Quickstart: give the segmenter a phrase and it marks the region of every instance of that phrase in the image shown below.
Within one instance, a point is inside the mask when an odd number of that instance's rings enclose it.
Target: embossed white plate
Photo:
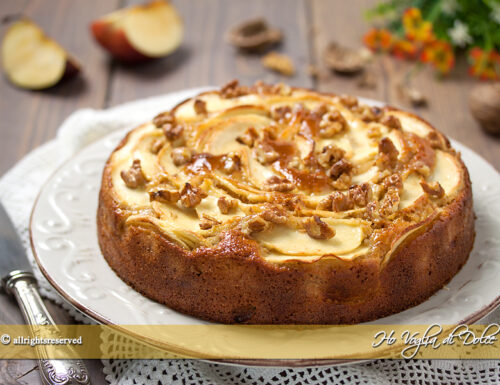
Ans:
[[[207,322],[181,314],[146,298],[129,287],[111,270],[102,256],[97,242],[96,214],[102,169],[109,155],[126,133],[122,130],[113,133],[87,147],[60,168],[48,181],[42,189],[33,209],[30,232],[33,250],[37,261],[43,273],[64,298],[84,313],[100,322],[108,324],[207,324]],[[500,205],[500,174],[489,164],[478,155],[460,143],[453,142],[453,146],[460,151],[470,173],[472,181],[475,211],[477,215],[475,247],[467,263],[448,285],[422,304],[394,315],[373,322],[381,324],[422,324],[439,323],[443,324],[472,323],[483,317],[500,303]],[[308,364],[298,359],[294,366]],[[258,365],[267,365],[264,361]]]

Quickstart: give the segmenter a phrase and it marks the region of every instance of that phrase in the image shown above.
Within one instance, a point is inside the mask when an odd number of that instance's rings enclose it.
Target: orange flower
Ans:
[[[421,59],[423,62],[427,62],[432,64],[440,73],[444,75],[448,73],[453,67],[455,63],[455,59],[453,51],[451,46],[448,42],[440,40],[435,40],[425,46],[423,53],[422,51]]]
[[[432,25],[430,22],[423,20],[421,12],[419,8],[413,7],[406,10],[403,15],[402,21],[405,31],[406,37],[411,40],[422,42],[430,42],[434,37],[432,29]]]
[[[418,47],[414,42],[406,40],[400,39],[402,40],[396,40],[392,46],[391,53],[398,58],[403,59],[415,59],[418,54]]]
[[[390,32],[386,29],[380,29],[372,28],[364,35],[363,40],[365,45],[369,48],[374,51],[388,51],[392,44],[392,36]]]
[[[469,68],[469,74],[473,76],[478,77],[483,80],[498,80],[500,77],[500,54],[495,51],[484,51],[478,47],[474,47],[469,53],[469,57],[472,63],[472,64]]]

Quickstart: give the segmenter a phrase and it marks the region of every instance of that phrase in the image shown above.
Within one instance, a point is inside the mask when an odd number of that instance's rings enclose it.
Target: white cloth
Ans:
[[[248,368],[216,364],[192,360],[103,360],[105,377],[112,385],[152,384],[156,385],[197,384],[332,384],[456,384],[460,383],[487,384],[497,384],[500,380],[500,361],[421,360],[417,361],[383,360],[360,364],[315,368]],[[106,110],[83,109],[77,111],[67,118],[60,128],[56,139],[47,143],[30,153],[0,179],[0,199],[9,213],[32,261],[43,295],[66,308],[76,320],[88,323],[92,321],[65,302],[41,274],[34,261],[29,244],[28,226],[31,209],[39,190],[44,182],[64,160],[89,143],[116,129],[134,126],[173,106],[179,101],[203,90],[195,89],[134,102]],[[500,321],[500,311],[498,310],[482,321],[487,323]]]

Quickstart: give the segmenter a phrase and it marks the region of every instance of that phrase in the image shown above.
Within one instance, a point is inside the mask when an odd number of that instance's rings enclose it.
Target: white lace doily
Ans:
[[[500,361],[421,360],[417,361],[383,360],[345,366],[312,368],[248,368],[188,360],[103,360],[105,377],[112,385],[152,384],[156,385],[253,384],[393,384],[439,384],[454,385],[459,383],[476,384],[497,384],[500,377]],[[32,205],[42,184],[63,161],[89,143],[116,129],[134,126],[171,107],[179,101],[204,90],[196,89],[130,103],[103,111],[87,109],[77,111],[67,118],[59,130],[57,139],[47,143],[30,153],[0,179],[0,199],[9,213],[32,261],[43,295],[64,307],[76,320],[88,323],[92,321],[67,304],[44,278],[36,266],[29,246],[28,225]],[[499,309],[482,321],[488,323],[500,320]]]

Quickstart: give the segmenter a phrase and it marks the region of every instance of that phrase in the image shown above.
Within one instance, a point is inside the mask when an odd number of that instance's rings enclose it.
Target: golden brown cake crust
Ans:
[[[111,165],[109,161],[104,169],[97,216],[99,241],[102,252],[109,265],[124,281],[140,293],[173,309],[203,319],[225,323],[282,324],[350,324],[372,320],[398,312],[422,302],[446,284],[466,262],[474,242],[474,220],[470,179],[463,162],[459,160],[462,186],[457,196],[437,214],[427,217],[417,230],[399,244],[388,260],[368,255],[348,260],[337,258],[321,258],[313,262],[296,260],[280,264],[270,263],[262,258],[254,241],[243,236],[236,230],[227,231],[215,247],[200,247],[190,251],[171,241],[155,226],[124,225],[127,215],[114,196]],[[127,135],[117,149],[128,143]]]

